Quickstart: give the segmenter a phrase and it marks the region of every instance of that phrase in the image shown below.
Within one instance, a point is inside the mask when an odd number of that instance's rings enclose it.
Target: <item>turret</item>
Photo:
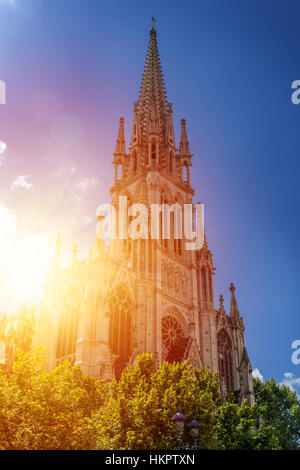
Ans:
[[[192,155],[190,154],[189,143],[187,136],[186,127],[186,120],[182,118],[181,123],[181,127],[180,150],[180,160],[182,172],[181,176],[183,181],[187,186],[191,186],[190,172],[191,162]]]
[[[219,312],[222,313],[226,314],[224,307],[224,298],[222,294],[219,297]]]
[[[118,136],[116,141],[115,154],[116,155],[121,155],[125,154],[125,148],[126,142],[125,144],[124,125],[124,118],[122,117],[120,118]]]
[[[125,118],[121,117],[119,123],[119,127],[118,136],[116,142],[114,157],[113,163],[115,166],[115,184],[118,184],[124,178],[125,172],[124,173],[125,167],[126,147],[124,131],[124,119]]]
[[[233,323],[233,324],[237,326],[243,330],[245,329],[243,321],[243,319],[240,315],[237,303],[235,296],[235,287],[233,283],[231,283],[230,286],[229,290],[231,291],[230,313],[230,317]]]

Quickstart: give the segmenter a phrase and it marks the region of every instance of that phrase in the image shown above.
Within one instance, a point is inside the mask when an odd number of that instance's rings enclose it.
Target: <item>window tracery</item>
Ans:
[[[171,350],[173,346],[185,337],[182,327],[178,321],[175,317],[171,315],[166,315],[162,320],[162,342],[163,356],[163,360],[165,360],[167,356],[169,351]]]
[[[226,393],[232,392],[234,391],[233,372],[232,346],[231,340],[227,332],[223,329],[218,332],[217,337],[218,349],[219,371],[220,378],[221,382],[225,385],[226,389]]]
[[[56,354],[57,362],[61,362],[64,360],[69,359],[72,365],[73,365],[75,361],[76,345],[77,334],[78,320],[78,316],[77,312],[68,305],[66,305],[61,313],[59,325],[57,342],[56,349]]]
[[[113,291],[110,297],[109,302],[110,317],[109,326],[109,340],[111,352],[117,356],[127,357],[130,352],[130,347],[131,337],[130,333],[131,323],[131,316],[132,306],[128,294],[123,286],[118,286]]]

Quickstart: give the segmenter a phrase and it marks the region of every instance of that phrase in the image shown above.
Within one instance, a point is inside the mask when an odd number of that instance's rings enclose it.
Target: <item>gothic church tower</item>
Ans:
[[[60,239],[46,285],[44,298],[41,305],[36,344],[46,344],[50,368],[65,359],[80,364],[85,373],[106,379],[119,378],[124,367],[135,362],[139,353],[151,352],[157,362],[186,360],[196,367],[203,365],[211,371],[220,373],[222,394],[232,391],[241,399],[246,397],[253,403],[253,391],[250,362],[244,344],[244,324],[237,307],[233,285],[230,312],[227,316],[221,299],[219,310],[215,310],[213,281],[214,267],[206,236],[201,250],[187,250],[181,223],[184,204],[193,204],[194,191],[191,185],[191,168],[192,162],[185,120],[181,119],[180,149],[176,148],[173,124],[173,107],[167,100],[157,43],[157,35],[153,20],[144,72],[138,100],[134,105],[131,141],[127,152],[124,131],[124,119],[120,118],[119,129],[113,159],[115,171],[111,195],[115,215],[116,240],[111,240],[107,251],[102,237],[97,237],[87,260],[78,262],[76,248],[69,269],[61,270],[59,261]],[[128,228],[136,215],[128,208],[138,204],[140,217],[145,207],[150,215],[152,204],[159,204],[157,236],[153,236],[149,219],[146,231],[135,239],[127,238]],[[100,232],[103,217],[99,216]],[[171,224],[165,223],[168,215]]]
[[[215,314],[213,300],[213,270],[211,257],[206,244],[200,253],[185,250],[185,239],[176,238],[176,223],[182,218],[183,204],[192,204],[193,191],[190,179],[191,156],[187,136],[185,120],[181,121],[181,136],[179,153],[175,145],[172,104],[167,101],[156,37],[156,31],[152,25],[148,50],[139,98],[134,107],[134,115],[131,140],[128,155],[125,151],[124,121],[121,117],[119,132],[114,156],[115,172],[115,181],[111,191],[113,203],[118,215],[119,211],[118,203],[120,196],[126,197],[130,204],[144,204],[150,214],[151,204],[164,204],[168,214],[160,212],[159,225],[159,238],[153,240],[148,226],[148,239],[126,240],[122,243],[118,240],[114,243],[110,254],[113,259],[126,255],[134,274],[136,310],[137,352],[145,351],[154,353],[158,360],[179,360],[187,358],[197,366],[204,362],[213,372],[218,370],[216,333],[214,320]],[[170,216],[170,225],[168,229],[164,216]],[[166,229],[170,231],[168,240],[164,232]],[[200,347],[201,343],[206,345],[205,349]],[[177,209],[181,217],[176,217]]]

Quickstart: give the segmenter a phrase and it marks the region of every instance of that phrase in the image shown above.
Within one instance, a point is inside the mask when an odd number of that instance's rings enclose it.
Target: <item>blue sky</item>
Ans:
[[[291,363],[291,342],[300,338],[298,296],[299,274],[299,188],[300,106],[293,105],[290,98],[292,80],[300,79],[299,26],[300,3],[295,1],[220,1],[176,1],[20,0],[0,0],[0,78],[7,83],[7,104],[0,108],[0,138],[9,144],[0,170],[0,202],[17,216],[20,232],[28,233],[28,219],[37,231],[51,230],[52,240],[61,231],[67,251],[77,241],[83,258],[94,235],[94,228],[78,222],[83,218],[93,218],[98,204],[109,200],[109,190],[113,179],[112,158],[119,117],[125,116],[127,140],[130,136],[133,102],[137,99],[147,46],[151,15],[157,18],[158,41],[168,98],[174,105],[175,128],[178,142],[180,118],[186,118],[191,150],[193,154],[192,183],[196,191],[195,201],[204,202],[206,229],[216,268],[215,295],[224,294],[227,310],[229,305],[229,283],[234,281],[240,311],[245,320],[247,345],[252,364],[267,378],[273,376],[280,382],[287,371],[298,378],[300,366]],[[63,148],[52,118],[59,113],[74,116],[80,129],[80,142]],[[11,189],[18,176],[27,176],[27,185],[19,186],[20,192]],[[0,290],[0,311],[6,306],[5,289]],[[80,186],[81,180],[86,180],[88,194]]]

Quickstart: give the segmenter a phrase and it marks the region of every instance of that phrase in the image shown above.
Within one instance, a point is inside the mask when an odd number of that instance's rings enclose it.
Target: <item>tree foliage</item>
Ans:
[[[228,397],[228,399],[218,410],[218,418],[216,428],[216,433],[220,448],[228,450],[259,450],[266,449],[275,450],[279,449],[279,442],[275,434],[274,427],[261,425],[258,428],[257,421],[259,414],[259,408],[256,404],[250,408],[246,399],[240,407],[234,403],[232,397]]]
[[[106,383],[84,375],[78,366],[71,367],[67,361],[48,372],[39,348],[29,352],[19,351],[10,372],[0,374],[0,450],[11,449],[71,449],[179,449],[175,428],[171,419],[177,408],[181,407],[189,420],[194,414],[200,422],[199,449],[267,449],[292,448],[291,441],[295,448],[299,429],[299,403],[295,397],[275,384],[256,384],[258,404],[250,408],[246,401],[239,407],[230,395],[225,403],[221,402],[218,377],[204,368],[192,370],[187,363],[163,363],[156,369],[152,355],[142,354],[135,365],[124,370],[120,380]],[[257,418],[262,412],[267,424],[256,428]],[[188,443],[190,438],[187,432],[182,438]],[[278,409],[283,396],[285,405]]]
[[[16,357],[17,349],[21,349],[22,351],[29,352],[32,344],[32,339],[35,328],[35,318],[36,306],[29,306],[25,303],[23,303],[19,311],[16,315],[0,315],[0,341],[4,347],[3,350],[5,356],[5,364],[2,364],[2,368],[7,371],[11,371],[12,364]],[[2,362],[4,358],[1,358]]]
[[[71,368],[68,362],[60,365],[51,371],[46,371],[39,350],[32,353],[25,353],[18,351],[17,359],[13,364],[11,373],[7,375],[1,374],[0,379],[0,449],[11,449],[15,450],[24,449],[76,449],[89,448],[88,440],[91,434],[88,420],[93,410],[97,409],[102,406],[105,386],[90,377],[84,376],[78,366]]]
[[[300,402],[295,391],[290,390],[287,386],[277,384],[274,379],[263,381],[255,377],[254,381],[255,399],[260,411],[261,416],[263,417],[266,425],[274,426],[275,434],[279,442],[280,448],[285,450],[300,449]]]
[[[182,408],[188,418],[195,414],[201,423],[199,442],[201,448],[215,448],[214,430],[217,406],[221,403],[218,391],[219,383],[216,375],[212,374],[204,368],[196,370],[192,374],[190,365],[185,362],[171,364],[164,362],[155,371],[155,364],[151,355],[145,354],[138,358],[137,364],[124,371],[119,382],[113,381],[110,387],[108,401],[94,418],[99,431],[99,449],[178,449],[175,429],[171,419],[178,407]]]

